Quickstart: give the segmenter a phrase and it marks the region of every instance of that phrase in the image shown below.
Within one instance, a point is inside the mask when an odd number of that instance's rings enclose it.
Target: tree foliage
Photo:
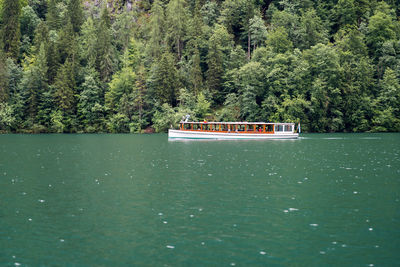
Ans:
[[[153,131],[162,132],[176,125],[188,113],[193,120],[252,121],[282,121],[301,122],[303,130],[315,132],[400,131],[400,10],[398,1],[348,0],[290,0],[272,1],[248,0],[142,0],[138,1],[24,0],[0,0],[0,132],[149,132]]]

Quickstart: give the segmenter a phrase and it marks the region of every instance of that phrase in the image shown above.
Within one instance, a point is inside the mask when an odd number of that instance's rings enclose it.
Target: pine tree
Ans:
[[[89,70],[87,75],[85,75],[84,81],[81,87],[82,90],[79,97],[77,108],[78,117],[84,130],[89,132],[101,130],[104,118],[104,107],[102,104],[102,91],[99,85],[98,73],[93,69]]]
[[[196,96],[201,90],[203,86],[203,76],[202,71],[200,65],[200,55],[199,51],[196,46],[194,53],[194,55],[192,57],[192,64],[190,72],[191,76],[190,79],[193,87],[193,91]]]
[[[169,52],[165,51],[161,57],[161,61],[152,68],[154,68],[152,78],[150,83],[154,89],[156,98],[160,103],[167,103],[173,106],[177,105],[176,104],[176,94],[179,87],[178,74],[174,64],[174,59],[173,55]]]
[[[82,31],[81,32],[82,34],[80,38],[80,44],[82,53],[81,55],[86,64],[89,68],[95,68],[96,66],[96,62],[98,55],[97,51],[98,45],[97,32],[95,26],[95,24],[91,16],[85,22],[82,27]]]
[[[106,82],[110,80],[113,72],[114,66],[114,48],[112,44],[111,37],[111,31],[110,26],[111,28],[110,16],[106,5],[104,5],[99,23],[97,34],[98,41],[97,44],[97,54],[98,56],[96,62],[96,68],[100,75],[101,80]]]
[[[7,55],[7,56],[12,58],[17,61],[19,53],[20,37],[20,20],[19,20],[21,9],[20,4],[20,0],[4,0],[3,4],[2,23],[1,33],[3,41],[3,48]]]
[[[40,119],[38,116],[42,103],[43,94],[47,89],[47,66],[46,53],[44,43],[42,43],[38,51],[37,55],[34,55],[30,58],[28,58],[29,62],[24,68],[23,78],[21,82],[22,87],[24,96],[26,109],[26,113],[31,123],[37,123]]]
[[[166,10],[167,18],[166,22],[168,30],[167,37],[169,41],[170,47],[174,47],[174,49],[177,54],[178,60],[180,60],[182,55],[183,48],[185,37],[187,33],[188,17],[188,11],[186,5],[186,0],[171,0],[168,5]]]
[[[2,103],[7,102],[9,95],[8,88],[7,73],[6,58],[2,49],[0,49],[0,103]],[[1,45],[1,41],[0,39],[0,43]]]
[[[52,30],[56,30],[60,28],[61,26],[60,18],[58,13],[57,6],[57,0],[49,0],[48,3],[48,5],[46,17],[46,21],[49,26],[49,29]]]
[[[76,103],[74,90],[76,85],[75,81],[74,72],[74,68],[73,63],[68,57],[65,62],[60,68],[57,75],[54,85],[55,89],[55,99],[58,109],[63,112],[64,115],[71,115],[74,113],[75,103]]]
[[[67,8],[68,16],[72,24],[73,28],[73,29],[76,33],[80,32],[81,26],[83,24],[84,20],[83,9],[81,4],[81,0],[69,0]]]
[[[165,19],[163,6],[161,0],[155,0],[153,4],[150,12],[149,31],[149,39],[147,47],[149,55],[155,59],[160,57],[161,53],[164,36],[164,23]]]

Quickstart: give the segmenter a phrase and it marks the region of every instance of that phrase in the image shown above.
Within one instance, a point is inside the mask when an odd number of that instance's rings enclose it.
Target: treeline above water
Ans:
[[[191,120],[301,122],[303,130],[314,132],[369,131],[400,131],[400,1],[350,0],[144,0],[85,1],[77,0],[0,0],[0,132],[137,132],[164,131],[179,121],[183,115],[190,114]]]

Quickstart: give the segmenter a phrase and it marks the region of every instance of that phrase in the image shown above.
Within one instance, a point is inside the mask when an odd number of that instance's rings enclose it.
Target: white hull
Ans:
[[[186,131],[178,130],[171,130],[171,128],[168,132],[168,138],[195,139],[224,139],[228,140],[247,139],[297,139],[299,134],[290,132],[281,132],[272,134],[254,133],[240,133],[232,132],[228,133],[224,132],[221,133],[217,132],[208,132],[192,131],[184,130]]]

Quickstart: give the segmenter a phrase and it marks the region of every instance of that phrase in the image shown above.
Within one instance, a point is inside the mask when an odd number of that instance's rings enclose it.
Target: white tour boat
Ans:
[[[298,139],[300,127],[299,125],[296,132],[295,123],[276,123],[254,122],[195,122],[181,121],[179,130],[170,129],[168,132],[168,138],[183,139],[239,139]]]

